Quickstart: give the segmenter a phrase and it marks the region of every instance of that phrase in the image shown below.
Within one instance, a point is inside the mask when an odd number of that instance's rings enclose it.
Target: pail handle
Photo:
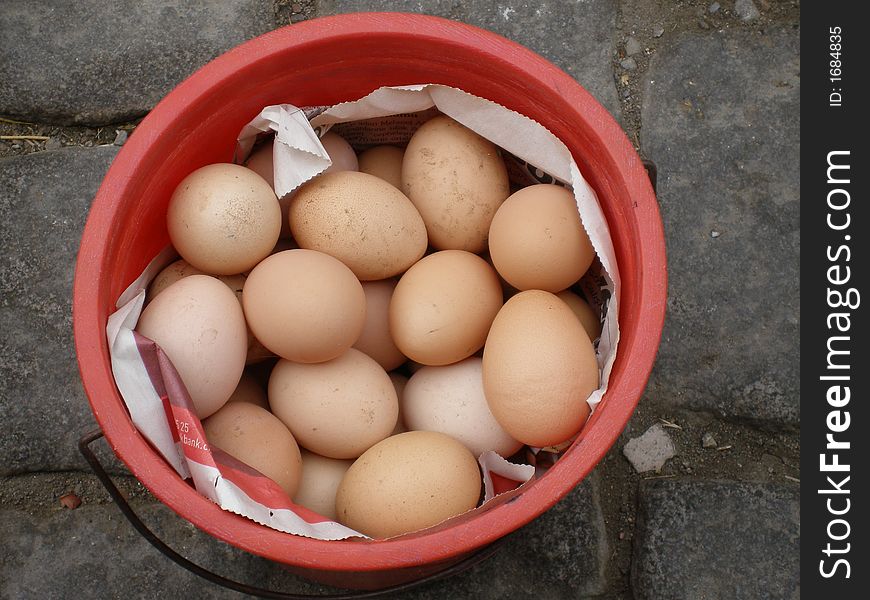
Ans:
[[[651,160],[647,159],[643,159],[642,164],[647,173],[649,179],[654,192],[657,193],[657,165]]]
[[[159,551],[180,566],[210,582],[235,591],[263,598],[286,600],[357,600],[371,598],[380,598],[460,573],[485,560],[494,554],[509,536],[500,539],[440,571],[415,580],[380,590],[368,591],[356,591],[338,594],[316,595],[289,593],[250,586],[221,576],[191,561],[179,554],[165,543],[144,524],[115,485],[108,473],[89,446],[104,436],[100,428],[83,435],[78,442],[79,450],[122,513],[138,533]]]

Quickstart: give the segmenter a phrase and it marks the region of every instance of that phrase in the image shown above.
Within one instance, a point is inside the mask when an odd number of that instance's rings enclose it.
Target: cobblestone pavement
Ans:
[[[680,0],[490,1],[306,0],[81,1],[73,5],[6,0],[0,8],[0,283],[2,290],[0,375],[0,519],[0,598],[64,598],[241,597],[209,586],[159,555],[124,521],[75,449],[76,439],[95,424],[79,382],[71,335],[71,289],[76,251],[88,206],[107,168],[138,120],[165,94],[199,66],[240,42],[275,28],[318,16],[361,10],[403,10],[440,15],[493,30],[542,54],[580,82],[615,116],[642,154],[659,167],[658,194],[667,237],[670,287],[667,319],[658,361],[636,415],[593,475],[545,515],[513,535],[494,557],[462,575],[409,592],[408,598],[799,598],[799,243],[799,3],[785,0]],[[102,456],[143,518],[180,551],[229,576],[260,585],[313,594],[330,591],[204,535],[158,504],[104,448]],[[654,426],[655,445],[676,451],[659,472],[636,473],[622,452],[626,444]],[[83,501],[77,509],[66,509],[59,499],[71,491]],[[632,457],[645,447],[640,440],[632,446]]]

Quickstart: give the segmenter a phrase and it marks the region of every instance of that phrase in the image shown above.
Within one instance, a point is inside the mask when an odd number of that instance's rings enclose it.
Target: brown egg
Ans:
[[[266,258],[252,270],[246,281],[242,299],[247,322],[257,339],[267,348],[281,357],[298,362],[310,363],[326,361],[339,356],[354,344],[362,331],[365,320],[365,296],[361,284],[347,267],[333,257],[316,251],[299,249],[280,252]]]
[[[293,436],[280,420],[266,410],[253,404],[244,402],[234,402],[228,404],[203,422],[206,437],[210,443],[273,480],[292,498],[296,493],[302,473],[302,462],[299,448]]]
[[[261,144],[254,149],[247,159],[244,166],[261,176],[269,185],[274,191],[274,166],[273,162],[274,150],[274,137],[268,141]]]
[[[599,385],[599,370],[592,343],[579,321],[568,306],[556,296],[544,291],[533,290],[519,293],[509,300],[495,318],[485,345],[483,359],[483,380],[485,396],[491,411],[503,429],[520,442],[533,446],[541,447],[559,444],[580,431],[591,410],[586,399]]]
[[[254,172],[239,165],[220,163],[205,166],[193,172],[180,183],[171,197],[167,212],[168,233],[174,247],[189,264],[205,272],[218,275],[236,274],[248,270],[270,253],[278,238],[281,226],[280,208],[274,193],[266,181]]]
[[[274,367],[269,381],[268,396],[272,412],[285,423],[302,446],[324,456],[341,459],[356,458],[374,444],[390,435],[396,424],[398,413],[398,401],[394,387],[388,375],[375,361],[357,350],[351,349],[334,360],[316,364],[303,364],[282,360]]]
[[[274,149],[274,137],[273,139],[257,147],[247,159],[245,166],[259,175],[267,182],[274,191],[274,167],[273,163]],[[294,192],[291,192],[277,199],[281,210],[281,228],[279,238],[287,238],[290,234],[288,219],[289,204]]]
[[[320,140],[321,143],[332,161],[332,165],[325,170],[322,174],[333,173],[344,171],[358,171],[358,159],[353,149],[347,141],[336,133],[329,131]]]
[[[556,185],[540,184],[524,188],[511,195],[501,206],[492,221],[489,232],[489,248],[492,260],[499,274],[510,284],[520,290],[538,289],[556,293],[571,286],[586,272],[594,259],[595,253],[580,219],[575,200],[571,191]]]
[[[510,193],[507,171],[497,147],[487,140],[447,116],[438,116],[423,124],[412,136],[404,153],[402,169],[402,189],[418,209],[426,225],[430,244],[438,250],[457,249],[477,253],[485,251],[490,224],[497,209]]]
[[[470,357],[460,362],[444,366],[427,366],[415,373],[409,381],[401,398],[401,408],[407,427],[411,430],[437,431],[448,435],[464,444],[476,458],[486,451],[494,451],[504,457],[511,456],[523,445],[505,432],[492,414],[484,394],[482,375],[482,360],[476,357]]]
[[[361,351],[377,361],[387,371],[391,371],[404,363],[407,359],[396,346],[390,334],[388,318],[390,301],[397,282],[392,279],[376,281],[363,282],[363,288],[366,298],[366,320],[362,333],[353,347]]]
[[[218,279],[205,275],[190,275],[173,284],[153,299],[143,311],[137,325],[137,331],[158,344],[169,358],[184,383],[199,418],[206,418],[224,405],[235,389],[243,372],[247,346],[245,319],[238,301],[232,291]]]
[[[389,183],[398,189],[402,189],[401,175],[404,150],[395,146],[384,145],[371,148],[361,153],[358,158],[359,164],[359,171],[375,176]]]
[[[265,390],[261,386],[255,378],[246,372],[244,372],[235,390],[228,400],[228,402],[247,402],[268,410],[269,406]]]
[[[174,282],[191,275],[204,273],[181,259],[169,265],[154,278],[149,287],[146,302],[150,300]],[[247,333],[247,345],[246,364],[253,364],[274,356],[272,352],[265,348],[248,328]],[[231,289],[236,295],[240,304],[242,300],[242,293],[246,278],[245,274],[215,276]]]
[[[502,304],[502,290],[497,275],[489,265],[478,256],[461,250],[447,250],[432,254],[419,261],[402,276],[393,294],[389,310],[390,331],[397,346],[410,359],[428,365],[444,365],[459,361],[475,353],[484,343],[491,323]]]
[[[426,230],[420,215],[411,203],[398,189],[373,176],[363,173],[345,171],[320,176],[299,189],[290,204],[289,221],[292,234],[300,247],[319,250],[337,258],[345,264],[362,280],[378,280],[401,274],[424,254],[427,245]]]
[[[250,329],[246,325],[247,331],[247,343],[246,364],[252,364],[273,356],[275,355],[264,347],[256,338]],[[223,275],[216,277],[231,289],[236,296],[241,307],[242,299],[242,295],[247,276],[243,274],[235,275]]]
[[[149,302],[164,290],[177,281],[187,276],[196,274],[205,275],[202,271],[193,267],[183,259],[179,259],[170,264],[161,271],[149,284],[146,296],[146,302]]]
[[[426,528],[476,507],[480,497],[481,477],[477,462],[474,457],[461,443],[441,433],[424,431],[413,431],[390,437],[372,447],[356,460],[345,475],[338,489],[336,500],[336,508],[340,522],[371,537],[386,538]]]
[[[275,354],[268,349],[258,340],[249,327],[247,327],[247,342],[246,365],[254,364],[275,356]],[[240,304],[243,302],[243,292],[247,277],[247,275],[239,274],[240,275],[222,276],[217,277],[222,281],[234,292]]]
[[[596,311],[580,296],[568,290],[565,290],[556,294],[562,301],[566,303],[579,320],[592,341],[594,341],[601,335],[602,327],[602,323]]]
[[[148,288],[146,300],[148,302],[168,287],[177,281],[187,276],[199,274],[209,275],[192,266],[183,259],[178,259],[166,267],[153,279]],[[217,275],[216,278],[223,282],[232,290],[236,293],[240,294],[245,279],[244,275],[238,274],[231,275]]]
[[[505,301],[520,291],[509,284],[504,279],[497,271],[491,257],[490,253],[487,251],[480,256],[497,272],[501,284]]]
[[[294,502],[332,520],[337,520],[335,506],[336,492],[345,474],[354,461],[348,460],[342,460],[325,457],[302,449],[302,476],[298,489],[294,498]]]

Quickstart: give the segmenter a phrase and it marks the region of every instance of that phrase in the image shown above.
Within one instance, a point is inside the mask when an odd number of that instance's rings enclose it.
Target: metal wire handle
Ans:
[[[657,166],[652,160],[647,159],[643,159],[642,163],[646,171],[650,181],[653,191],[657,193],[657,177],[658,173]]]
[[[79,450],[122,513],[136,530],[156,549],[180,566],[210,582],[232,590],[262,598],[285,600],[357,600],[375,598],[381,598],[461,573],[492,556],[501,546],[509,536],[504,537],[439,572],[408,582],[380,590],[368,591],[358,591],[335,594],[317,595],[290,593],[250,586],[221,576],[191,561],[178,553],[164,542],[143,523],[116,486],[90,446],[94,442],[105,435],[99,428],[81,437],[78,444]]]

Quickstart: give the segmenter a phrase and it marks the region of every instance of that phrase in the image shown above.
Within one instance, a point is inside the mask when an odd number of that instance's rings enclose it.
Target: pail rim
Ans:
[[[319,18],[276,30],[247,42],[208,63],[169,93],[145,118],[114,160],[95,198],[84,231],[77,261],[73,295],[73,324],[81,378],[96,419],[115,453],[155,496],[181,516],[213,536],[268,559],[299,567],[330,571],[363,571],[397,569],[444,561],[475,550],[525,525],[561,499],[592,470],[619,436],[631,416],[650,375],[662,330],[666,301],[666,276],[664,236],[656,199],[638,155],[612,116],[571,77],[527,48],[483,29],[436,17],[396,13],[358,13]],[[583,119],[585,135],[595,135],[602,154],[595,159],[618,176],[611,190],[632,200],[612,210],[631,222],[637,250],[628,273],[621,264],[622,278],[635,278],[632,302],[643,333],[622,336],[619,347],[620,376],[611,378],[610,388],[589,425],[570,451],[523,493],[478,515],[471,520],[389,540],[320,541],[275,531],[223,510],[188,486],[137,432],[128,415],[113,380],[105,332],[107,312],[103,279],[113,241],[117,199],[130,190],[137,169],[147,157],[152,138],[183,121],[186,103],[226,84],[236,71],[254,64],[275,59],[289,48],[314,52],[324,43],[349,44],[371,37],[413,39],[414,44],[456,49],[466,59],[493,66],[493,72],[558,97],[559,114],[552,114],[552,129],[573,127],[571,118]]]

